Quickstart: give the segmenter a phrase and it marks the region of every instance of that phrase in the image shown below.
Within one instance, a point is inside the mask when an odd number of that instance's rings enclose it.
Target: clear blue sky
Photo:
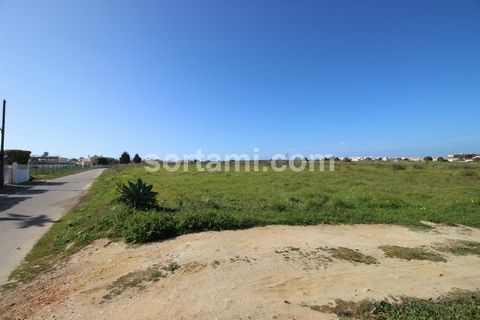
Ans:
[[[0,0],[0,94],[8,100],[7,147],[27,149],[37,154],[44,151],[71,157],[100,154],[118,157],[122,151],[144,154],[192,153],[201,148],[204,153],[231,153],[250,152],[257,146],[263,158],[278,153],[330,153],[338,155],[439,155],[456,152],[480,152],[480,1],[343,1],[285,0],[243,1],[5,1]]]

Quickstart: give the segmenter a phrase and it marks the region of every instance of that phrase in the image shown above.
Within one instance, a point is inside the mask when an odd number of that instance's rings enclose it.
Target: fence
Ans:
[[[34,163],[30,165],[30,175],[34,176],[45,175],[53,174],[59,172],[63,172],[68,171],[85,168],[89,168],[89,166],[85,166],[74,164],[36,164]]]
[[[5,184],[15,184],[27,182],[30,180],[30,166],[28,165],[20,165],[16,163],[11,164],[13,165],[5,165],[4,170],[4,180]]]

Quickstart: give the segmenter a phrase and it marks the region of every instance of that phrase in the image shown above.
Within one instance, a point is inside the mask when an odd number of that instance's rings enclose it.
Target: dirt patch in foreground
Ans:
[[[334,306],[337,300],[356,301],[364,299],[396,299],[403,296],[424,298],[442,295],[455,289],[476,290],[480,287],[480,256],[473,254],[457,255],[442,248],[456,241],[480,242],[480,229],[437,226],[429,232],[416,232],[400,226],[372,225],[336,226],[322,225],[305,227],[287,226],[271,226],[239,231],[209,232],[182,236],[172,240],[136,247],[100,239],[75,255],[70,262],[28,284],[0,294],[0,314],[3,319],[29,318],[34,319],[279,319],[336,319],[335,315],[323,312],[329,308],[306,308],[305,306]],[[404,259],[386,256],[381,246],[423,249],[443,258],[431,260]]]

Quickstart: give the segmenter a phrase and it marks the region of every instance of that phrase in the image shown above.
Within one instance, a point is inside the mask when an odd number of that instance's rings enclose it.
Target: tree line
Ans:
[[[142,158],[140,157],[138,153],[136,153],[132,160],[129,153],[125,151],[121,155],[118,159],[107,157],[98,157],[95,161],[97,165],[102,165],[119,164],[117,163],[124,164],[128,164],[132,162],[137,164],[142,162]]]

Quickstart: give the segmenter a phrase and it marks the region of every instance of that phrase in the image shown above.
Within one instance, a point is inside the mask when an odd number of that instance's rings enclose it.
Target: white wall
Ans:
[[[29,165],[17,165],[17,167],[15,171],[16,174],[14,176],[14,183],[21,183],[28,182],[30,179],[30,170]]]
[[[29,165],[19,165],[16,163],[11,164],[13,165],[5,165],[4,172],[4,176],[5,184],[17,184],[27,182],[30,180],[30,169]]]
[[[5,184],[12,184],[13,182],[13,174],[12,176],[13,169],[11,165],[5,165],[4,168],[4,180]]]

